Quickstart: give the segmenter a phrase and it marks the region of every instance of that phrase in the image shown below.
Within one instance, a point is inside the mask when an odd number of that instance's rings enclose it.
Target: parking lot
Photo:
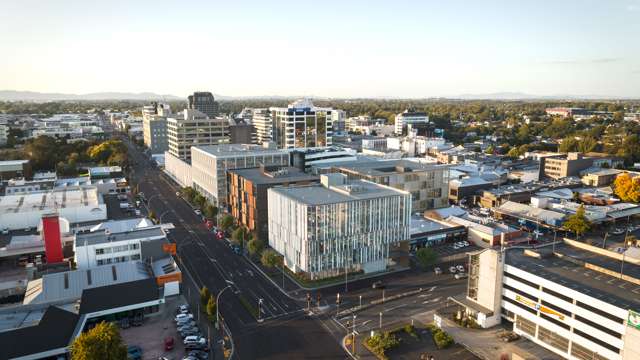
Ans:
[[[121,334],[125,343],[129,346],[133,345],[138,346],[142,349],[142,359],[157,360],[161,357],[165,357],[173,360],[178,359],[182,359],[185,353],[181,338],[176,329],[174,321],[176,307],[180,304],[185,303],[184,298],[180,297],[167,298],[166,302],[161,308],[159,313],[152,316],[145,317],[143,325],[137,327],[133,326],[126,329],[121,329]],[[168,337],[174,337],[174,349],[170,351],[164,351],[164,339]]]

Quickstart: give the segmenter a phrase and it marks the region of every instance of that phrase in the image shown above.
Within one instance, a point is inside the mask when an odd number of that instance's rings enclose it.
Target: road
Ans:
[[[128,145],[130,159],[134,162],[130,175],[131,186],[146,194],[147,205],[165,223],[173,223],[176,228],[170,231],[169,239],[176,242],[179,261],[185,273],[184,280],[192,278],[197,287],[207,286],[214,295],[227,286],[227,280],[234,283],[230,290],[225,291],[219,301],[220,313],[228,326],[233,337],[235,359],[263,359],[306,358],[343,359],[347,357],[337,341],[324,330],[316,318],[309,317],[303,310],[304,304],[291,298],[258,272],[244,257],[235,254],[224,241],[216,240],[187,203],[175,194],[180,189],[159,170],[136,148],[124,139]],[[258,323],[256,319],[243,305],[241,298],[257,307],[258,299],[263,299],[264,322]]]

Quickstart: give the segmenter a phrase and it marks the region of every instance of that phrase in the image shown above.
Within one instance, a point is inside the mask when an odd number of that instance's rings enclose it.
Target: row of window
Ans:
[[[139,249],[139,244],[137,243],[133,243],[135,244],[128,244],[110,247],[102,248],[97,248],[95,249],[95,253],[96,255],[100,255],[114,253],[127,251],[131,250],[135,250]]]
[[[138,254],[134,254],[136,255],[128,256],[121,256],[112,258],[102,259],[97,260],[96,264],[99,266],[104,265],[106,265],[114,263],[119,263],[123,262],[140,260],[140,255]]]

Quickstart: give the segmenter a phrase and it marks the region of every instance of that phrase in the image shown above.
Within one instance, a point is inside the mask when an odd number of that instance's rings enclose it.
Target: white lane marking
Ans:
[[[407,304],[402,304],[400,305],[386,309],[385,308],[384,312],[388,312],[393,310],[409,305]]]

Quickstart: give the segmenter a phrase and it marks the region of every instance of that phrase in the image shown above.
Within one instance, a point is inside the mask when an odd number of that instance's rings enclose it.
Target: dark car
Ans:
[[[372,286],[373,289],[383,289],[385,286],[383,282],[381,281],[377,281],[373,283]]]
[[[128,359],[135,360],[141,360],[142,358],[142,349],[138,346],[133,345],[135,346],[129,346],[127,349],[127,355]]]
[[[188,356],[190,356],[199,359],[205,360],[209,358],[209,356],[208,352],[201,350],[191,350],[193,351],[189,351]]]
[[[175,342],[173,337],[166,337],[164,340],[164,347],[165,351],[169,351],[173,349],[174,348],[174,344]]]

